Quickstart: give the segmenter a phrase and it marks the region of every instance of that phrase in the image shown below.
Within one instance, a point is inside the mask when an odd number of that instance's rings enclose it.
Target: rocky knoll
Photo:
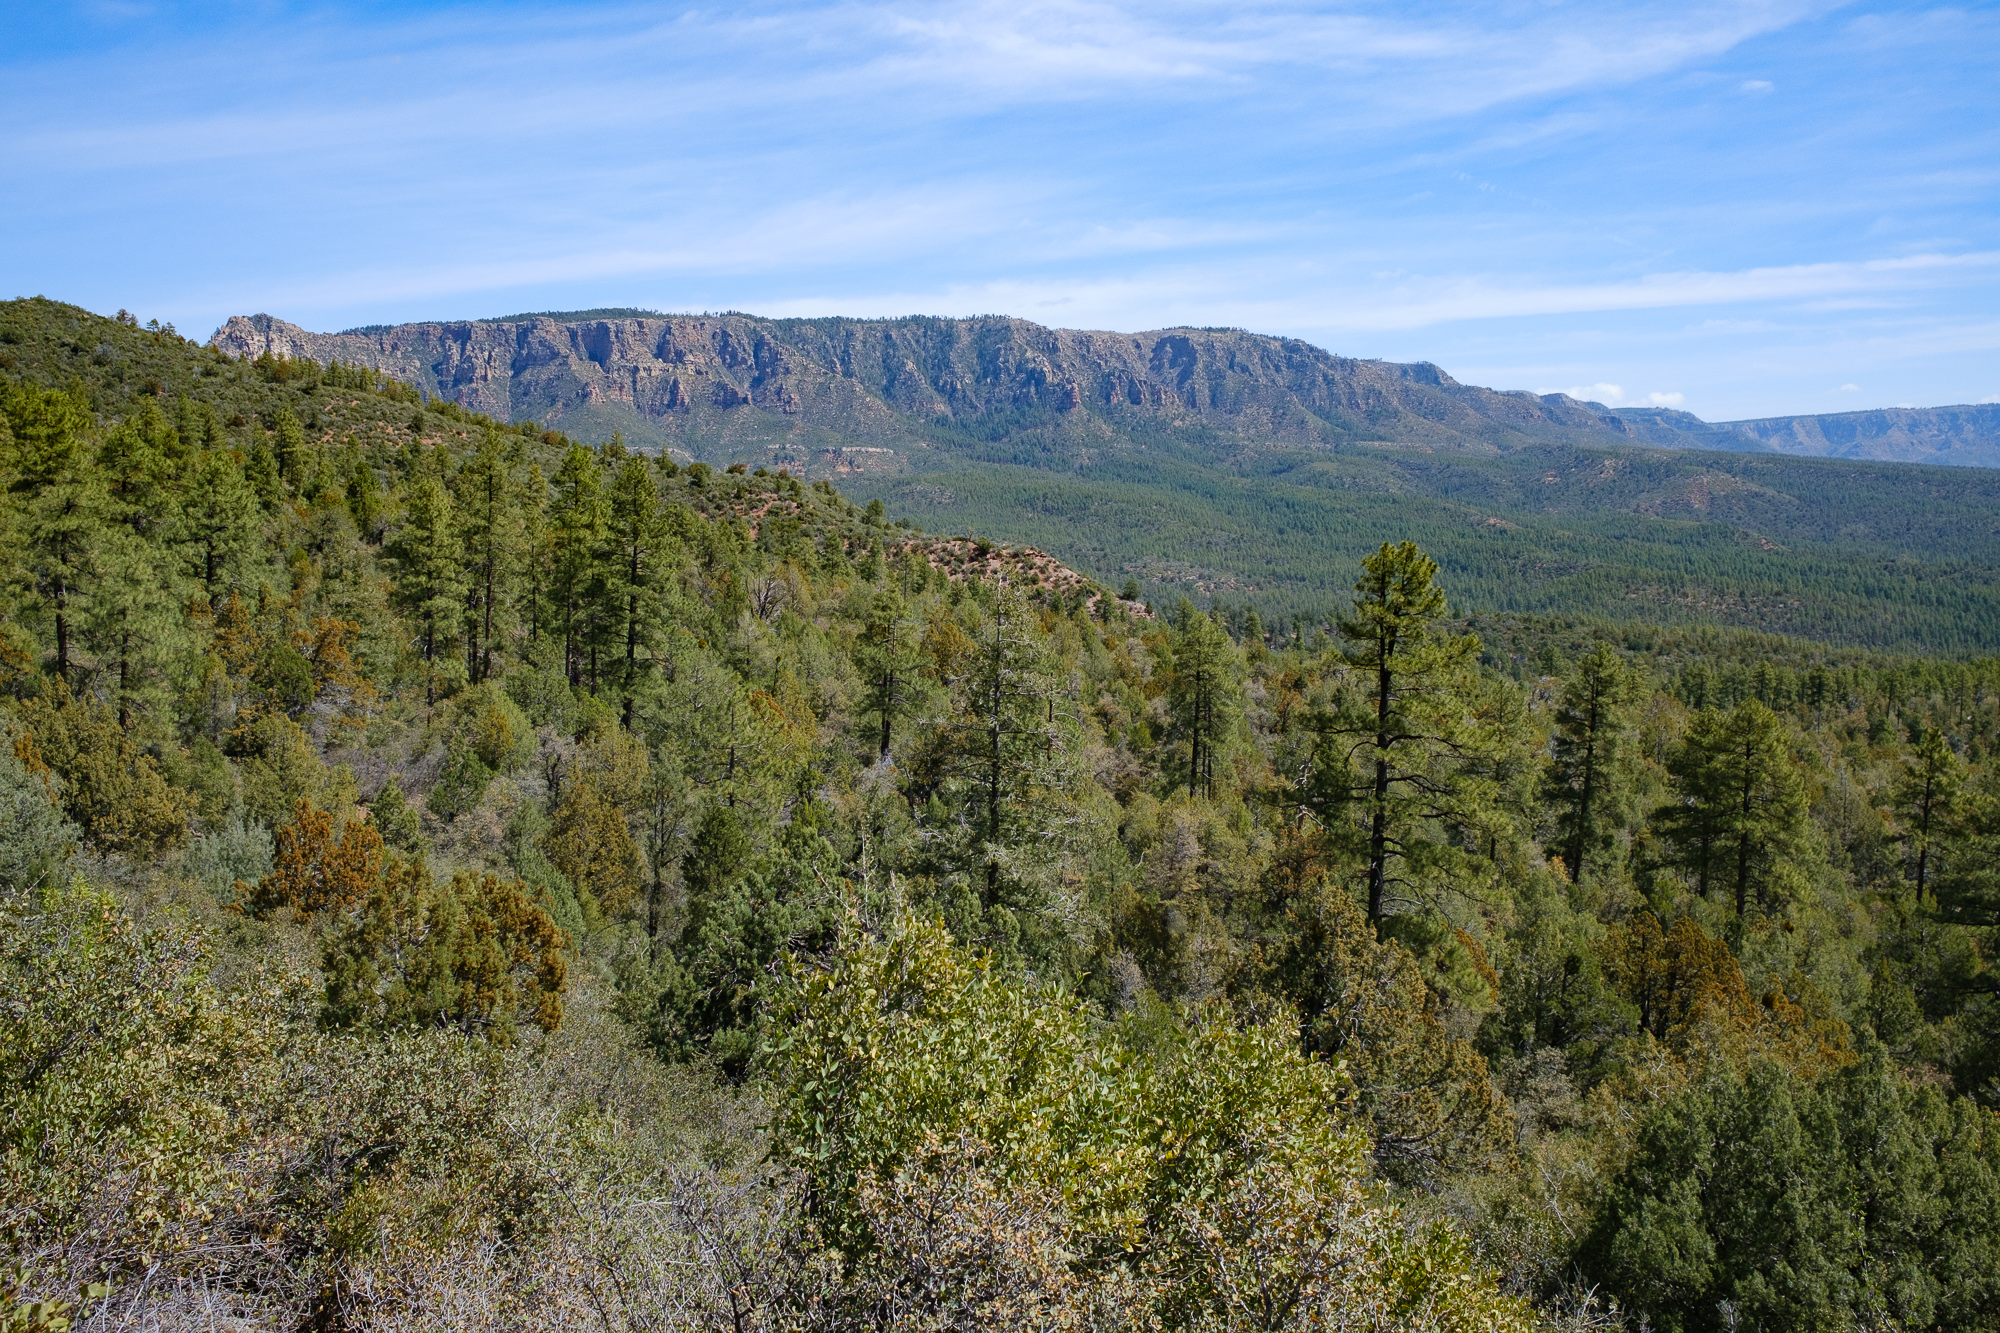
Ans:
[[[808,464],[815,473],[894,469],[933,450],[973,448],[990,457],[1055,466],[1103,452],[1172,442],[1225,454],[1259,446],[1326,447],[1358,442],[1488,454],[1535,443],[1630,444],[2000,466],[2000,406],[1918,409],[1710,424],[1686,412],[1630,409],[1461,384],[1435,366],[1343,358],[1301,341],[1225,329],[1178,328],[1136,334],[1055,329],[1012,318],[788,319],[615,310],[382,326],[321,335],[265,314],[232,317],[210,340],[232,356],[299,355],[376,367],[468,408],[509,420],[536,419],[588,439],[620,431],[632,442],[708,457],[754,457]]]

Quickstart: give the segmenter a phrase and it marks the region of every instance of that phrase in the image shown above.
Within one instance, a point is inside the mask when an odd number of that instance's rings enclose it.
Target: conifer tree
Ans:
[[[212,603],[218,597],[235,565],[254,548],[257,537],[257,499],[240,466],[226,450],[208,448],[195,456],[182,495],[180,537],[187,547],[206,596]]]
[[[1556,714],[1548,792],[1559,805],[1558,834],[1573,882],[1584,883],[1591,867],[1610,851],[1614,834],[1629,805],[1624,749],[1630,725],[1629,711],[1635,688],[1630,670],[1610,645],[1601,644],[1581,660],[1567,679]]]
[[[637,898],[641,889],[638,852],[620,808],[604,792],[603,785],[594,774],[579,774],[566,781],[551,813],[551,825],[542,843],[549,862],[567,877],[592,924],[619,914]]]
[[[427,670],[427,699],[435,700],[434,664],[456,638],[464,589],[461,540],[456,509],[449,491],[436,476],[426,471],[415,481],[408,501],[403,529],[396,540],[396,555],[403,574],[397,589],[401,600],[418,621],[417,643]]]
[[[138,716],[158,711],[170,702],[174,663],[194,647],[182,609],[185,599],[173,563],[163,558],[161,548],[115,525],[106,528],[97,553],[98,584],[84,620],[85,635],[115,695],[120,727],[129,730]]]
[[[1895,808],[1904,828],[1903,836],[1916,903],[1921,905],[1930,886],[1937,845],[1957,815],[1964,779],[1964,764],[1937,727],[1926,728],[1894,789]]]
[[[1058,828],[1075,804],[1075,723],[1056,701],[1066,691],[1034,611],[1017,591],[1005,587],[994,590],[975,633],[967,634],[945,607],[936,609],[923,646],[951,692],[951,712],[912,750],[911,773],[917,792],[938,798],[949,862],[982,880],[980,907],[988,912],[1000,904],[1008,865],[1019,865],[1030,844],[1059,842]]]
[[[280,407],[273,418],[273,454],[278,477],[296,488],[305,448],[305,438],[303,426],[289,407]]]
[[[867,685],[866,709],[879,718],[879,735],[876,747],[878,761],[889,758],[894,721],[913,700],[923,659],[915,624],[906,615],[903,601],[895,592],[886,590],[875,594],[855,645],[855,656]]]
[[[110,517],[138,538],[150,541],[165,540],[172,521],[177,475],[173,457],[178,443],[174,430],[155,404],[149,403],[108,432],[97,457],[110,502]]]
[[[549,508],[547,526],[552,610],[563,637],[565,671],[573,687],[588,682],[594,694],[597,683],[597,654],[603,638],[607,584],[603,549],[607,524],[598,457],[583,445],[572,445],[565,455],[552,483],[554,492]]]
[[[642,650],[650,657],[660,599],[666,551],[672,539],[660,512],[657,484],[643,457],[631,456],[622,463],[614,478],[608,505],[609,539],[616,556],[610,591],[620,604],[624,663],[623,673],[629,687],[640,675]]]
[[[1460,857],[1459,842],[1491,818],[1495,786],[1490,770],[1494,738],[1474,709],[1470,673],[1480,651],[1477,637],[1444,634],[1438,625],[1446,610],[1445,595],[1436,582],[1437,566],[1412,543],[1386,544],[1366,559],[1351,613],[1338,623],[1347,644],[1340,657],[1355,687],[1341,707],[1311,719],[1316,736],[1312,760],[1299,788],[1299,799],[1332,834],[1358,852],[1365,868],[1367,915],[1378,927],[1392,906],[1392,893],[1422,901],[1434,897],[1440,876]]]
[[[1783,880],[1803,851],[1809,821],[1803,781],[1792,759],[1783,723],[1765,704],[1751,698],[1727,712],[1703,711],[1670,759],[1668,768],[1680,800],[1664,810],[1660,824],[1673,841],[1678,862],[1703,896],[1719,885],[1731,889],[1738,918],[1745,918],[1753,901],[1774,905]]]
[[[1212,616],[1197,612],[1184,598],[1178,625],[1170,644],[1168,694],[1176,729],[1187,745],[1187,789],[1190,796],[1214,796],[1215,762],[1233,723],[1237,704],[1239,661],[1236,647]]]
[[[350,513],[357,531],[365,539],[371,541],[379,540],[381,533],[382,500],[374,469],[366,460],[356,462],[346,484],[345,493]]]
[[[362,903],[376,888],[383,869],[383,838],[372,825],[345,820],[336,836],[333,813],[317,808],[303,796],[296,801],[291,822],[276,829],[276,859],[271,872],[260,881],[250,899],[255,909],[265,912],[288,907],[308,919],[324,913],[343,913]]]
[[[9,462],[15,475],[11,490],[21,499],[25,571],[53,630],[54,672],[60,682],[71,685],[79,614],[97,576],[102,527],[107,517],[101,480],[81,436],[92,425],[88,406],[66,393],[23,386],[7,395],[6,408],[14,444]]]
[[[496,428],[487,426],[475,451],[455,478],[456,505],[460,518],[467,571],[466,644],[469,679],[478,684],[492,675],[496,627],[503,632],[507,626],[501,610],[516,563],[520,559],[523,533],[519,488],[512,476],[517,454],[507,448]]]
[[[709,806],[688,845],[682,864],[682,875],[687,897],[687,916],[684,935],[697,935],[726,893],[749,869],[750,844],[738,809],[720,801]]]

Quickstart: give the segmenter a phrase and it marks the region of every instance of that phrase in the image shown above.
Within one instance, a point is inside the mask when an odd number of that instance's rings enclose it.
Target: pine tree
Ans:
[[[1910,866],[1915,902],[1921,905],[1930,886],[1937,843],[1951,825],[1957,813],[1964,781],[1964,765],[1938,728],[1926,728],[1894,789],[1895,808],[1904,828],[1903,839]]]
[[[416,854],[422,851],[421,825],[417,811],[408,802],[393,775],[379,791],[370,806],[370,822],[378,831],[387,846],[406,853]]]
[[[887,759],[890,754],[894,722],[915,696],[923,658],[915,623],[907,617],[901,597],[891,590],[875,593],[855,644],[855,658],[867,687],[865,708],[879,719],[878,761]]]
[[[1460,856],[1459,846],[1492,819],[1494,736],[1475,708],[1471,673],[1480,650],[1477,637],[1444,634],[1437,625],[1447,610],[1435,563],[1408,542],[1384,545],[1366,559],[1351,613],[1338,624],[1348,643],[1340,658],[1357,687],[1340,708],[1311,718],[1316,745],[1297,797],[1323,826],[1357,851],[1365,864],[1367,916],[1378,927],[1390,910],[1392,891],[1421,901],[1433,896],[1438,879]]]
[[[1703,896],[1720,884],[1731,888],[1738,919],[1745,918],[1753,901],[1773,906],[1783,895],[1782,884],[1804,851],[1809,820],[1804,785],[1793,759],[1783,722],[1765,705],[1751,698],[1726,713],[1711,710],[1700,713],[1667,765],[1679,800],[1664,810],[1659,822],[1672,841],[1677,860]]]
[[[225,450],[207,448],[194,457],[181,500],[179,536],[189,549],[194,569],[210,602],[215,601],[236,563],[254,549],[257,539],[257,501],[239,463]]]
[[[160,712],[170,705],[176,663],[198,652],[182,611],[185,601],[181,578],[159,546],[114,525],[107,528],[97,551],[98,584],[84,618],[84,635],[115,695],[120,728],[129,730],[138,716]]]
[[[71,685],[79,615],[97,577],[103,526],[108,517],[102,482],[82,438],[92,424],[87,405],[69,394],[22,386],[6,396],[6,411],[14,442],[10,463],[15,476],[11,490],[21,499],[25,572],[53,628],[54,673],[61,683]]]
[[[940,867],[982,879],[978,910],[987,913],[1002,905],[1003,888],[1026,890],[1039,872],[1029,870],[1029,861],[1057,852],[1064,839],[1062,828],[1075,809],[1079,776],[1074,770],[1078,748],[1075,721],[1056,701],[1068,692],[1033,609],[1017,591],[1003,587],[989,594],[993,600],[974,633],[968,634],[945,606],[936,607],[922,643],[933,669],[951,691],[950,714],[906,748],[913,794],[921,800],[937,799]]]
[[[739,810],[723,802],[710,804],[688,845],[682,864],[682,876],[687,898],[687,919],[683,934],[690,938],[695,937],[731,887],[749,871],[750,844]]]
[[[608,505],[609,541],[615,554],[615,570],[608,590],[620,605],[624,661],[623,675],[629,689],[642,671],[642,649],[649,662],[661,596],[665,558],[672,539],[660,512],[657,484],[643,457],[627,457],[614,477]]]
[[[173,519],[177,471],[174,460],[179,439],[156,404],[150,403],[108,432],[97,457],[110,502],[110,517],[141,539],[151,541],[165,540]]]
[[[1213,797],[1215,788],[1215,759],[1224,746],[1236,715],[1240,665],[1236,647],[1212,616],[1199,613],[1184,599],[1177,629],[1169,644],[1168,671],[1168,697],[1177,733],[1187,744],[1187,788],[1190,796]]]
[[[1615,832],[1629,805],[1624,749],[1630,727],[1629,712],[1635,691],[1633,675],[1610,645],[1602,644],[1581,660],[1568,678],[1556,714],[1548,785],[1550,797],[1559,804],[1558,835],[1574,883],[1585,883],[1590,869],[1611,851]]]
[[[373,467],[365,459],[356,462],[347,482],[345,492],[349,510],[357,531],[366,540],[375,541],[380,539],[382,506],[381,495]]]
[[[583,445],[571,445],[555,475],[547,523],[551,608],[563,635],[565,671],[573,687],[588,682],[593,694],[597,685],[597,653],[603,642],[607,584],[604,549],[607,521],[597,456]]]
[[[418,646],[427,669],[427,700],[436,701],[435,663],[456,638],[461,621],[461,607],[464,594],[462,549],[456,510],[449,491],[436,476],[426,471],[414,482],[406,509],[404,526],[395,543],[395,553],[403,575],[398,584],[398,596],[418,622]]]
[[[507,627],[503,609],[509,585],[522,552],[523,530],[519,491],[513,475],[517,452],[508,450],[496,428],[487,426],[476,450],[454,479],[467,569],[466,625],[465,638],[469,678],[476,684],[492,676],[496,628],[503,633]]]
[[[297,487],[305,447],[304,427],[289,407],[280,407],[275,414],[273,422],[274,447],[273,451],[277,477]]]

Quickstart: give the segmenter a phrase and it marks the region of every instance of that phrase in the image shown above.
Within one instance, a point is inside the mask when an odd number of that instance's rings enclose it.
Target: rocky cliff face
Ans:
[[[1434,450],[1497,452],[1533,443],[1628,444],[2000,465],[2000,406],[1910,410],[1711,424],[1685,412],[1628,409],[1460,384],[1435,366],[1346,359],[1300,341],[1227,330],[1181,328],[1134,334],[1054,329],[1015,319],[776,320],[745,316],[514,317],[506,320],[423,323],[319,335],[263,314],[232,317],[210,340],[231,355],[279,354],[373,366],[469,408],[508,420],[535,419],[592,440],[621,430],[629,441],[705,457],[785,460],[827,473],[895,469],[938,449],[971,448],[1052,464],[1175,441],[1226,454],[1256,447],[1324,447],[1371,442]]]
[[[1816,456],[1950,464],[1987,467],[2000,466],[2000,403],[1931,408],[1887,409],[1814,416],[1774,418],[1727,423],[1728,428],[1775,451]]]
[[[328,335],[261,315],[231,318],[211,340],[231,355],[280,354],[371,365],[480,412],[511,419],[534,418],[584,436],[620,428],[630,440],[708,455],[868,446],[901,455],[966,439],[988,444],[1026,436],[1058,454],[1137,446],[1159,436],[1198,438],[1227,449],[1260,444],[1315,446],[1371,441],[1437,449],[1499,450],[1537,441],[1607,442],[1631,435],[1613,414],[1559,395],[1540,397],[1461,385],[1433,365],[1351,360],[1298,341],[1225,330],[1174,329],[1137,334],[1052,329],[1014,319],[768,320],[738,315],[422,323]]]

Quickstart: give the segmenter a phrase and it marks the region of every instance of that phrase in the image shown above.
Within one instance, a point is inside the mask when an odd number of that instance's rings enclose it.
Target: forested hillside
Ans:
[[[786,470],[711,467],[471,414],[368,369],[272,356],[240,361],[137,322],[22,302],[0,309],[5,634],[0,663],[0,1322],[11,1328],[600,1329],[2000,1329],[2000,666],[1647,618],[1461,613],[1458,584],[1392,521],[1312,617],[1138,596],[1022,548],[936,534]],[[1730,504],[1790,513],[1799,533],[1863,520],[1786,506],[1748,485]],[[1852,584],[1852,608],[1887,615],[1885,585]]]
[[[1444,567],[1465,610],[1551,613],[1653,623],[1723,623],[1855,645],[1962,654],[2000,651],[1999,471],[1803,459],[1750,450],[1825,451],[1866,456],[1878,441],[1896,458],[1989,463],[1997,408],[1946,409],[1712,426],[1679,411],[1622,410],[1459,385],[1433,367],[1339,359],[1301,343],[1218,329],[1127,335],[1052,330],[1015,320],[771,320],[602,311],[316,335],[264,316],[231,320],[214,342],[242,356],[274,352],[355,361],[407,377],[460,406],[668,447],[719,466],[734,461],[830,480],[928,525],[1035,543],[1105,582],[1137,578],[1146,597],[1255,604],[1266,621],[1326,621],[1341,605],[1362,556],[1388,535],[1416,536]]]

